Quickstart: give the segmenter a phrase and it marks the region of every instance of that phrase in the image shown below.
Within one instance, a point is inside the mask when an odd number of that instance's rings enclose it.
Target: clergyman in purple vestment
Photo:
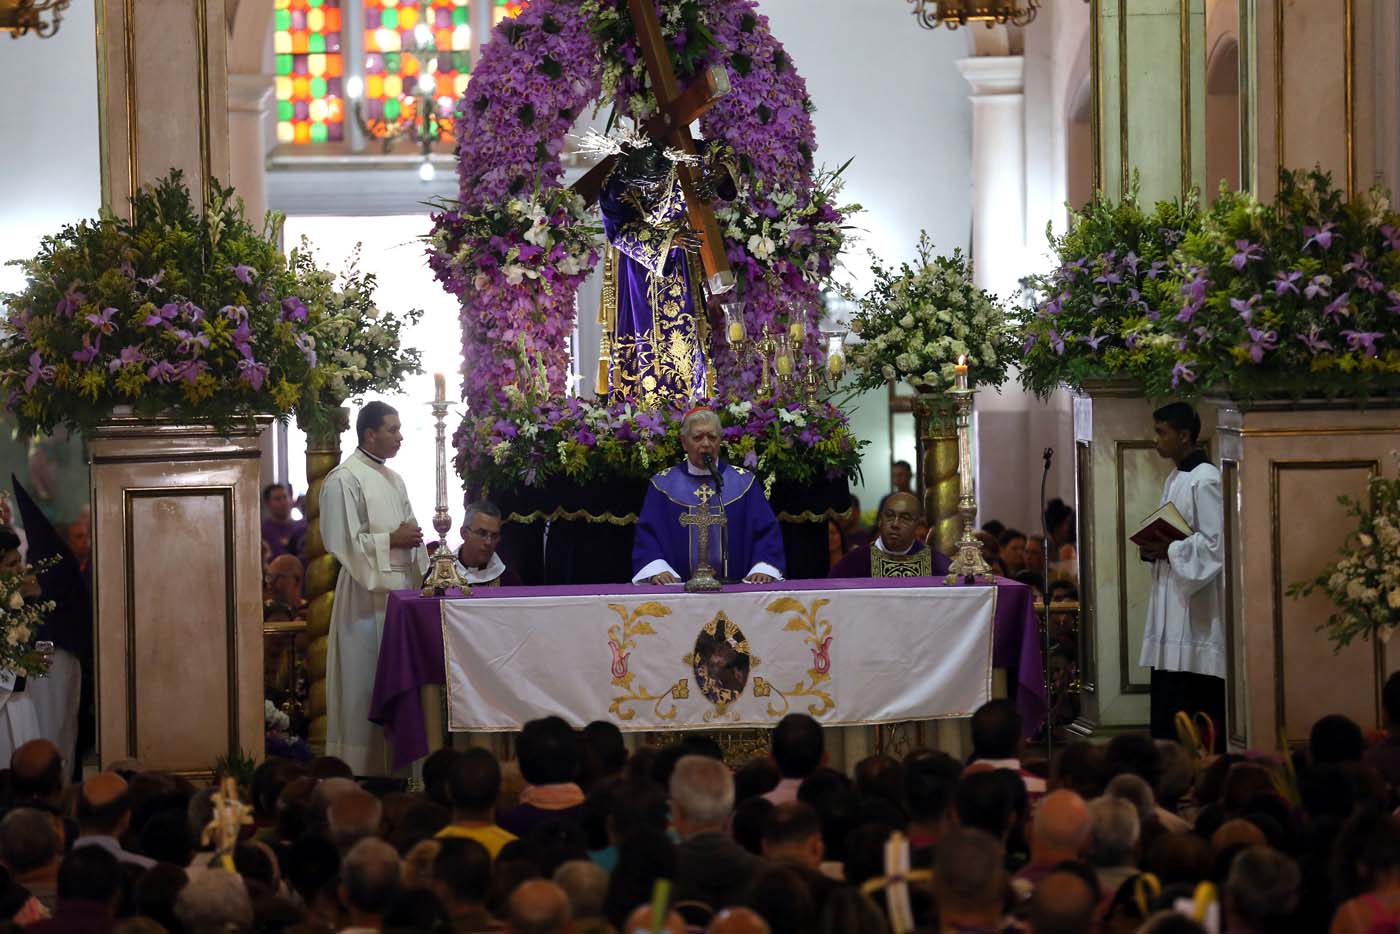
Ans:
[[[687,460],[654,476],[647,490],[637,526],[633,555],[634,583],[675,583],[690,575],[698,563],[698,528],[680,523],[683,515],[704,507],[715,513],[722,508],[725,524],[723,532],[711,527],[707,547],[709,562],[720,579],[742,577],[749,582],[764,583],[783,578],[785,570],[783,539],[775,517],[754,474],[719,461],[720,422],[717,415],[706,407],[687,412],[682,427],[681,437]]]

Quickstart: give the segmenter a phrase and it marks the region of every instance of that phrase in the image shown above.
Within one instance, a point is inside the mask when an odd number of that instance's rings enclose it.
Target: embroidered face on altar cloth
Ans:
[[[751,668],[758,660],[751,657],[747,641],[739,627],[721,612],[701,629],[696,639],[693,653],[682,660],[692,667],[701,694],[721,711],[739,698],[747,685]]]

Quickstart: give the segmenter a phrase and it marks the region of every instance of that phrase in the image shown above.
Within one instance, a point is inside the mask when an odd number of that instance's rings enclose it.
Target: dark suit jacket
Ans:
[[[677,874],[675,895],[676,901],[693,900],[702,901],[717,911],[723,907],[738,904],[752,878],[763,865],[763,860],[746,850],[727,835],[717,832],[702,832],[687,839],[677,847]]]

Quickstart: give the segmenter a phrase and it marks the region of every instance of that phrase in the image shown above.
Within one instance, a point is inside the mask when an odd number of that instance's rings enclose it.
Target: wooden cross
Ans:
[[[642,125],[644,132],[653,139],[690,155],[698,155],[698,149],[688,127],[730,90],[728,75],[723,66],[713,66],[682,91],[679,87],[668,50],[652,0],[628,0],[628,5],[658,108],[658,113]],[[734,287],[734,278],[725,253],[723,238],[712,207],[696,190],[696,168],[690,165],[678,163],[677,172],[687,206],[690,225],[701,237],[700,252],[710,294],[720,294]],[[590,204],[596,201],[617,159],[614,155],[600,162],[572,187]]]
[[[713,569],[708,560],[709,531],[711,526],[724,527],[727,523],[727,518],[721,513],[712,512],[707,503],[715,491],[707,484],[703,484],[697,491],[697,498],[701,501],[697,511],[680,515],[679,522],[686,527],[696,527],[698,534],[698,543],[699,561],[693,577],[699,579],[713,579]]]

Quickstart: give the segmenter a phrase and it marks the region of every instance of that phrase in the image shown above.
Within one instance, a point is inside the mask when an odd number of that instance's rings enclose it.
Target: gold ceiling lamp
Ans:
[[[930,29],[946,26],[951,29],[979,22],[988,26],[1001,25],[1027,26],[1035,19],[1040,5],[1040,0],[907,0],[914,5],[913,13],[922,27]]]
[[[0,30],[8,30],[11,34],[11,38],[17,38],[31,31],[41,38],[52,37],[58,30],[62,13],[70,6],[70,0],[0,0]]]

